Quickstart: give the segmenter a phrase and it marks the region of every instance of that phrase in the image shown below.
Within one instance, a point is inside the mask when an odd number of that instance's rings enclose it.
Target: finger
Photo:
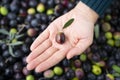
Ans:
[[[37,72],[41,72],[53,66],[62,60],[65,56],[67,52],[67,50],[62,50],[58,51],[55,53],[50,57],[46,60],[37,66],[35,70]]]
[[[45,52],[44,52],[36,58],[30,62],[27,66],[27,69],[30,70],[34,69],[35,67],[43,61],[44,61],[50,57],[51,55],[57,51],[57,49],[53,47],[48,48]]]
[[[91,40],[91,42],[87,40],[79,40],[79,41],[75,47],[70,50],[67,54],[67,59],[71,59],[72,57],[80,54],[86,50],[92,42]]]
[[[50,40],[48,39],[45,41],[34,50],[33,50],[27,58],[26,60],[28,64],[30,61],[31,61],[43,52],[49,48],[52,44]]]
[[[47,29],[43,32],[42,32],[32,44],[30,48],[32,52],[38,45],[39,45],[49,37],[49,30]]]

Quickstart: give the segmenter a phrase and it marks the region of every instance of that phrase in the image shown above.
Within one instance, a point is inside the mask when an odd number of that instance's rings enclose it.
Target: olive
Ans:
[[[53,70],[49,70],[51,69],[47,70],[46,70],[43,74],[45,78],[51,78],[55,75],[54,74]]]
[[[56,75],[62,75],[63,73],[63,69],[61,67],[57,66],[55,66],[53,70]],[[52,73],[52,75],[53,75],[53,74]]]
[[[75,74],[77,78],[82,79],[84,76],[84,72],[81,68],[77,68],[75,71]]]
[[[114,80],[114,76],[111,74],[106,74],[106,80]]]
[[[92,68],[92,72],[96,75],[100,75],[102,73],[102,69],[98,66],[97,65],[93,65]]]
[[[57,32],[59,33],[55,36],[57,37],[55,38],[57,43],[62,44],[65,42],[65,34],[62,32]]]

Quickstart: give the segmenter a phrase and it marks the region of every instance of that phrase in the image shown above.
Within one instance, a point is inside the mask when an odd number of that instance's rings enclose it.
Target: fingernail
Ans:
[[[69,56],[67,56],[67,59],[70,60],[72,58]]]
[[[39,70],[35,69],[35,72],[38,73],[39,73]]]
[[[42,69],[39,67],[40,68],[36,67],[35,70],[35,72],[39,73],[42,72]]]
[[[26,57],[26,61],[28,64],[28,57]]]
[[[31,70],[28,64],[27,67],[26,65],[27,70]]]
[[[33,49],[32,45],[30,48],[31,52]]]

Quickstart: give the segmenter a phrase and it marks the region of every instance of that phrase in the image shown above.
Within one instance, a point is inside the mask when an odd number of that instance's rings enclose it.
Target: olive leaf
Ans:
[[[20,34],[22,35],[16,35],[15,38],[18,39],[24,36],[24,34]]]
[[[22,41],[18,41],[13,43],[8,44],[8,45],[13,46],[18,46],[23,44],[23,42]]]
[[[113,73],[112,75],[116,77],[120,77],[120,74],[118,73]]]
[[[72,24],[74,20],[74,18],[71,19],[65,23],[64,27],[63,28],[63,29],[66,28]]]
[[[16,57],[13,52],[13,50],[12,46],[9,45],[8,48],[9,46],[9,52],[11,56]]]
[[[112,69],[118,73],[120,73],[120,67],[116,65],[114,65],[113,64]]]
[[[2,44],[6,42],[2,40],[1,41],[0,39],[0,44]]]
[[[6,44],[10,42],[10,41],[6,39],[2,39],[1,41],[0,39],[0,43],[1,43],[4,44],[2,43]]]
[[[115,40],[115,44],[118,48],[120,45],[120,40],[118,39]]]
[[[9,35],[9,39],[12,40],[15,38],[15,34],[11,33]]]
[[[24,36],[24,34],[22,34],[10,33],[6,30],[4,29],[0,29],[0,34],[2,34],[7,35],[6,39],[4,39],[0,40],[0,44],[6,44],[8,47],[9,52],[12,57],[16,57],[14,54],[14,50],[13,52],[14,47],[18,46],[23,44],[23,41],[19,41],[13,42],[14,39],[16,39],[16,40]]]
[[[100,33],[99,25],[97,24],[96,24],[94,29],[95,33],[95,38],[97,39],[99,37]]]
[[[0,33],[5,35],[9,35],[9,32],[8,31],[4,29],[0,29]]]

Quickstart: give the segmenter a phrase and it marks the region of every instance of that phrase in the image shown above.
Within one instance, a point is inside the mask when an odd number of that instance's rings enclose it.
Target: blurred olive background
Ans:
[[[120,0],[115,0],[102,16],[99,18],[95,25],[95,32],[93,44],[82,54],[74,57],[70,60],[65,59],[60,62],[60,63],[45,71],[41,73],[37,73],[33,70],[29,72],[26,68],[26,60],[25,62],[26,56],[30,54],[30,50],[29,48],[31,44],[39,34],[47,28],[47,27],[53,20],[69,11],[80,1],[78,0],[1,0],[0,3],[0,80],[120,80]]]

